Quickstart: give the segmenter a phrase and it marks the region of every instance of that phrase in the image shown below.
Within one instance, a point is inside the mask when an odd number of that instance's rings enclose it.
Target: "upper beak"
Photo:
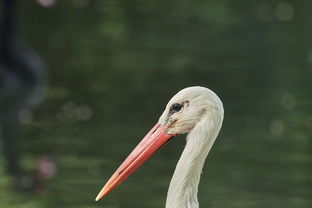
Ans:
[[[169,126],[163,126],[157,123],[148,133],[130,154],[126,159],[115,172],[101,190],[95,200],[97,201],[116,187],[130,175],[140,166],[156,151],[165,143],[172,137],[175,135],[171,134],[167,134],[166,131]]]

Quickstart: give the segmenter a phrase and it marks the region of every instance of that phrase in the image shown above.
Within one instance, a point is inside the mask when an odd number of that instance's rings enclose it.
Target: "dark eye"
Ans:
[[[179,112],[181,110],[182,106],[181,104],[177,103],[176,103],[172,105],[170,109],[170,112],[175,113],[175,112]]]

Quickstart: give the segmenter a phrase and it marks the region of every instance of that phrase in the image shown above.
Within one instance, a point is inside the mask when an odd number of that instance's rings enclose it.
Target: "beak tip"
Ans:
[[[99,201],[100,198],[102,198],[98,195],[95,200],[95,201]]]
[[[95,199],[95,201],[99,201],[102,197],[102,195],[103,197],[102,192],[100,192]]]
[[[109,191],[104,187],[103,188],[98,194],[95,200],[96,201],[98,201],[106,195]]]

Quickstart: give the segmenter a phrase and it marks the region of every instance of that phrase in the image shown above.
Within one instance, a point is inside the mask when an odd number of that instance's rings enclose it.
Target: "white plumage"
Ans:
[[[189,132],[186,139],[186,145],[177,165],[170,183],[166,203],[166,208],[196,208],[199,206],[197,196],[198,186],[204,162],[218,134],[222,124],[224,112],[222,102],[214,92],[204,87],[190,87],[182,90],[173,97],[169,102],[165,110],[159,120],[159,123],[165,125],[166,120],[170,107],[174,103],[181,103],[188,100],[188,106],[183,108],[182,110],[172,115],[168,122],[174,122],[174,125],[168,129],[168,133],[177,134],[185,133]]]
[[[198,187],[203,166],[206,158],[220,130],[222,124],[224,112],[222,103],[218,96],[212,91],[203,87],[196,86],[186,88],[177,93],[168,103],[158,122],[133,151],[105,185],[97,196],[96,200],[100,199],[123,181],[137,168],[142,164],[159,148],[167,141],[174,136],[180,134],[188,133],[186,140],[186,145],[178,162],[169,186],[166,203],[166,208],[198,208],[199,206],[197,197]]]

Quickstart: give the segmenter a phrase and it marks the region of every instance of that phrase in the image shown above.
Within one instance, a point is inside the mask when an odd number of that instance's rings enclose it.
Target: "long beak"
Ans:
[[[104,186],[98,195],[95,200],[97,201],[116,187],[122,182],[130,175],[140,166],[156,151],[172,137],[175,135],[171,134],[167,134],[166,131],[169,126],[163,126],[157,123],[148,133],[136,147],[126,159],[115,172]]]

